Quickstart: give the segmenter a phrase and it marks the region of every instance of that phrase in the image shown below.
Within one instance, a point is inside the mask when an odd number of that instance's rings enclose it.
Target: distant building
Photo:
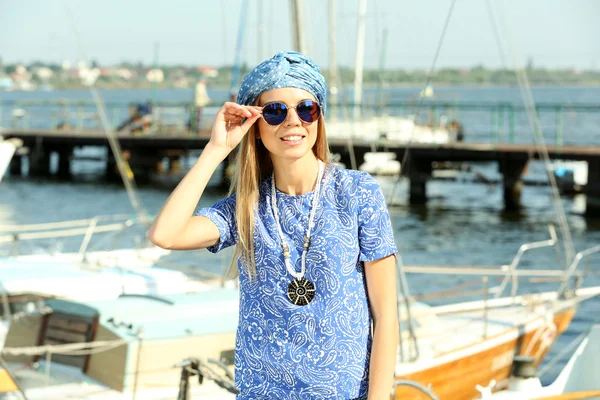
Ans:
[[[12,80],[13,84],[10,89],[21,90],[34,90],[35,88],[31,81],[31,74],[28,72],[26,67],[22,65],[16,66],[15,72],[11,73],[9,78]]]
[[[160,83],[164,81],[164,72],[160,69],[150,69],[146,74],[146,79],[150,82]]]
[[[47,81],[53,77],[54,76],[54,72],[49,68],[45,67],[40,67],[34,70],[34,74],[42,81]]]
[[[197,66],[195,71],[202,73],[204,77],[211,78],[217,77],[218,75],[218,71],[216,68],[209,66]]]
[[[126,81],[128,81],[132,79],[137,76],[137,73],[136,73],[127,68],[118,68],[116,72],[118,77]]]

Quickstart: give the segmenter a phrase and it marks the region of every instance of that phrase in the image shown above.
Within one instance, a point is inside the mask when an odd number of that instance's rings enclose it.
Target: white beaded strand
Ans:
[[[278,209],[276,201],[276,190],[274,172],[272,176],[271,189],[271,203],[278,232],[280,237],[286,268],[287,270],[295,279],[300,280],[304,277],[306,270],[306,258],[309,246],[310,246],[310,234],[314,221],[315,214],[319,199],[321,182],[324,174],[323,162],[319,159],[319,167],[316,185],[311,201],[311,206],[308,224],[305,236],[301,260],[301,269],[300,273],[297,273],[291,264],[290,257],[289,247],[284,238],[280,223]]]

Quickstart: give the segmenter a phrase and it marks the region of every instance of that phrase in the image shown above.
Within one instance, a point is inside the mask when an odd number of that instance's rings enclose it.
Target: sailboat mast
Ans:
[[[359,0],[358,22],[357,33],[357,46],[355,68],[354,97],[354,102],[355,106],[354,111],[354,117],[357,118],[360,116],[360,106],[362,102],[362,86],[364,62],[365,38],[365,21],[367,4],[367,0]]]
[[[232,80],[230,90],[230,94],[237,92],[237,86],[239,78],[241,65],[241,56],[243,44],[244,33],[248,3],[248,0],[242,0],[242,6],[240,14],[240,21],[238,29],[238,33],[235,56],[235,60],[232,75]]]
[[[329,84],[330,104],[337,104],[337,94],[338,90],[337,86],[338,82],[337,71],[336,46],[336,29],[335,18],[336,4],[335,0],[329,0],[329,8],[328,12],[329,22]]]
[[[290,0],[290,9],[292,24],[291,23],[292,28],[293,48],[297,51],[306,55],[307,53],[306,43],[305,38],[304,31],[303,0]]]
[[[159,55],[159,42],[155,40],[154,45],[154,57],[153,64],[154,64],[153,68],[158,71]],[[153,80],[152,93],[152,98],[153,104],[157,104],[157,88],[158,82],[157,80]]]
[[[383,33],[383,37],[380,50],[379,68],[378,77],[378,87],[377,100],[378,102],[377,106],[381,114],[383,110],[383,81],[385,61],[386,51],[387,45],[388,29],[384,27]]]
[[[259,63],[263,60],[264,54],[263,43],[264,45],[264,37],[265,27],[264,22],[263,1],[259,0],[257,2],[257,17],[258,21],[257,40],[257,63]]]

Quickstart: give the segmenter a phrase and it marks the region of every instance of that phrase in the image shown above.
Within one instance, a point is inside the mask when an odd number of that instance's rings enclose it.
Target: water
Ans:
[[[425,206],[416,207],[408,205],[408,192],[406,182],[402,182],[393,194],[394,182],[382,178],[381,183],[388,200],[395,199],[390,208],[398,248],[405,264],[416,265],[439,265],[474,266],[509,264],[522,243],[545,240],[549,238],[547,223],[555,220],[549,188],[545,186],[525,186],[522,200],[526,207],[521,213],[507,213],[503,211],[502,186],[434,181],[428,184],[429,203]],[[134,213],[122,186],[92,181],[64,182],[26,178],[7,177],[0,185],[0,224],[16,224],[37,223],[84,218],[102,215]],[[585,218],[580,214],[585,197],[579,196],[561,198],[576,249],[580,251],[600,243],[600,221]],[[568,331],[560,337],[545,360],[551,359],[598,318],[600,307],[600,298],[582,303]],[[222,272],[229,264],[231,253],[215,256],[203,251],[177,252],[167,260],[214,272]],[[561,100],[600,102],[600,90],[596,88],[541,88],[534,91],[539,101]],[[452,287],[474,278],[455,276],[409,275],[411,294],[418,295]],[[563,256],[551,248],[531,250],[523,256],[520,268],[547,268],[564,267]],[[169,194],[168,190],[153,185],[138,188],[138,194],[145,208],[152,214],[157,213]],[[21,250],[28,252],[60,251],[77,250],[79,241],[58,242],[54,240],[32,242],[22,245]],[[478,88],[450,89],[446,91],[460,91],[462,97],[472,99],[483,98],[492,100],[513,96],[508,89]],[[579,265],[583,268],[589,267],[597,275],[586,278],[585,286],[600,285],[599,256],[594,254]],[[534,284],[523,278],[519,290],[524,292],[555,290],[559,283]],[[198,206],[210,205],[224,195],[212,185]],[[53,93],[0,93],[0,98],[48,96]],[[145,100],[151,91],[127,91],[127,100]],[[564,363],[559,363],[542,379],[546,384],[554,378]],[[492,163],[474,166],[491,174],[495,171]],[[134,234],[123,237],[122,246],[134,245]],[[164,96],[188,96],[182,91],[165,91]],[[12,249],[0,246],[0,251],[7,255]],[[86,92],[68,92],[81,97],[86,97]],[[394,89],[401,93],[408,93],[409,89]],[[104,97],[118,95],[105,92]],[[472,289],[482,288],[478,282]],[[490,279],[490,286],[497,282]]]

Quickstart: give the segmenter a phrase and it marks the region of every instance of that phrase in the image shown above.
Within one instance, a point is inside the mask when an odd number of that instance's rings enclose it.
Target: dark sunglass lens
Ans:
[[[268,124],[273,125],[278,125],[284,122],[286,118],[287,114],[287,108],[285,104],[281,103],[271,103],[263,106],[263,117]]]
[[[320,107],[318,103],[314,101],[310,100],[304,100],[298,104],[296,110],[300,119],[307,123],[311,123],[315,121],[319,118],[320,112]]]

